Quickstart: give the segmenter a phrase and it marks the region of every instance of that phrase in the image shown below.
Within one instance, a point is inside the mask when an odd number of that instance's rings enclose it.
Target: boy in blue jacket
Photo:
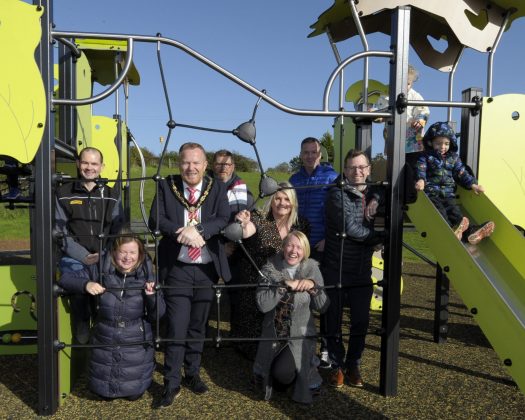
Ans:
[[[480,225],[471,226],[468,218],[463,216],[455,198],[456,183],[467,189],[471,189],[476,194],[484,192],[484,188],[477,184],[476,178],[470,174],[458,155],[457,139],[453,130],[446,122],[438,122],[430,126],[423,139],[425,150],[420,156],[417,161],[416,171],[417,181],[415,185],[416,189],[420,191],[424,190],[437,209],[454,230],[455,234],[459,240],[475,245],[493,233],[495,225],[491,220]]]

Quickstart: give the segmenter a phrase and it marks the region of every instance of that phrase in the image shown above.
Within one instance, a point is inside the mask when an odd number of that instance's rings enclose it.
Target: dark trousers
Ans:
[[[273,360],[270,371],[273,385],[277,390],[284,389],[291,385],[295,381],[297,374],[294,357],[288,345],[286,345]]]
[[[459,207],[456,202],[455,198],[446,198],[442,197],[428,196],[436,208],[439,212],[444,218],[451,227],[457,226],[461,221],[463,216]]]
[[[325,290],[330,300],[330,304],[325,315],[325,331],[328,336],[327,341],[327,345],[330,359],[338,366],[348,368],[356,366],[360,364],[360,359],[365,347],[365,339],[369,324],[369,311],[373,288],[371,280],[369,284],[364,281],[355,284],[350,277],[350,273],[343,273],[343,286],[355,286],[350,288],[337,289],[333,288]],[[346,306],[350,308],[350,336],[348,342],[348,348],[345,355],[345,350],[342,335],[342,320],[343,308]],[[339,271],[327,268],[322,269],[325,285],[337,285],[339,277],[338,272]]]
[[[207,265],[176,263],[165,281],[165,285],[183,287],[175,289],[165,289],[167,329],[167,338],[182,341],[166,343],[164,372],[165,380],[169,381],[171,386],[175,387],[180,385],[181,379],[181,368],[184,363],[185,376],[191,377],[199,373],[202,354],[207,321],[214,293],[211,287],[217,281],[218,277],[212,263]],[[204,288],[192,288],[196,286]]]

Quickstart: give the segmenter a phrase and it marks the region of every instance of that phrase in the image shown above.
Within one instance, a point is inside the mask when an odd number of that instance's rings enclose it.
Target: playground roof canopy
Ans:
[[[390,11],[398,6],[412,6],[411,20],[418,24],[411,24],[410,43],[421,59],[426,65],[445,72],[450,72],[460,55],[464,46],[483,52],[490,51],[494,45],[508,12],[507,30],[513,20],[525,15],[525,2],[521,0],[416,0],[361,0],[354,5],[359,16],[365,34],[379,32],[390,34],[391,27]],[[334,0],[334,4],[319,16],[318,21],[311,25],[313,31],[307,36],[312,37],[327,32],[334,42],[340,42],[359,34],[353,18],[350,0]],[[448,46],[444,51],[437,51],[430,42],[429,37],[447,42]]]

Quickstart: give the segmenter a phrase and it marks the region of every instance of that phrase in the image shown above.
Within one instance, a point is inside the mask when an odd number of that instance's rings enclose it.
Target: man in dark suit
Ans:
[[[224,185],[205,175],[207,163],[205,152],[202,146],[196,143],[184,143],[179,150],[179,163],[180,175],[171,175],[159,182],[157,194],[154,199],[150,214],[150,227],[161,232],[163,236],[158,246],[159,275],[161,282],[167,287],[164,292],[166,302],[167,338],[175,341],[166,343],[164,375],[164,390],[158,407],[168,407],[181,392],[181,384],[198,394],[202,394],[208,391],[206,384],[201,380],[199,373],[207,320],[214,293],[212,287],[221,278],[226,282],[230,280],[230,272],[220,232],[229,221],[230,210]],[[185,377],[181,378],[181,368],[184,364]]]

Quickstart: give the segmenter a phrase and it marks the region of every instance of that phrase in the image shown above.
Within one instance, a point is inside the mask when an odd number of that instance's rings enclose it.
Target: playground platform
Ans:
[[[139,401],[132,402],[121,400],[109,402],[99,399],[87,390],[85,378],[81,379],[59,409],[52,419],[91,418],[229,418],[267,418],[380,419],[384,418],[407,419],[455,419],[459,418],[520,419],[525,411],[525,397],[506,373],[501,362],[454,290],[451,290],[448,341],[444,344],[433,343],[434,271],[429,265],[406,263],[404,267],[404,291],[402,295],[398,395],[394,397],[383,397],[379,392],[380,337],[376,335],[369,335],[362,368],[365,385],[363,389],[344,387],[336,390],[323,385],[322,393],[311,407],[303,407],[292,402],[287,395],[278,394],[269,402],[263,402],[249,384],[250,363],[242,358],[226,343],[217,351],[210,343],[205,350],[202,375],[210,387],[210,392],[204,396],[195,395],[186,389],[171,407],[154,412],[150,406],[162,391],[161,353],[157,354],[158,366],[152,387]],[[1,356],[0,361],[0,418],[26,419],[37,418],[36,356]],[[380,312],[372,315],[371,332],[380,327]]]

